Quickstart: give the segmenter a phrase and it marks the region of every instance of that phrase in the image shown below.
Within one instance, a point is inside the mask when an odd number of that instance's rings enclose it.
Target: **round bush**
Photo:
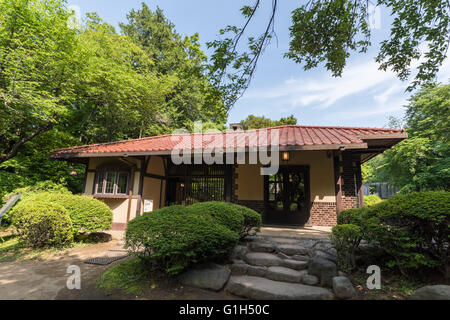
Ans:
[[[112,218],[112,212],[106,204],[96,199],[84,196],[73,195],[69,193],[43,192],[39,192],[31,195],[20,201],[20,204],[26,204],[36,202],[41,202],[59,205],[65,208],[69,214],[72,222],[74,235],[76,236],[81,232],[95,232],[103,230],[108,230],[111,228]]]
[[[370,207],[380,203],[384,201],[377,195],[369,195],[364,197],[364,203],[365,207]]]
[[[368,229],[367,236],[368,240],[379,244],[382,249],[392,258],[388,263],[389,266],[397,266],[403,271],[409,269],[417,269],[424,266],[429,267],[437,266],[446,276],[450,277],[450,248],[449,244],[450,234],[450,193],[443,191],[438,192],[418,192],[396,195],[388,200],[369,208],[367,213],[370,218],[375,220]]]
[[[244,221],[245,221],[243,212],[242,207],[236,205],[231,203],[223,202],[204,202],[202,203],[197,203],[188,207],[192,212],[201,215],[207,215],[213,218],[220,224],[241,235],[244,229]]]
[[[238,234],[230,230],[208,215],[203,215],[187,212],[185,207],[178,206],[159,210],[134,219],[127,225],[125,246],[130,252],[143,260],[151,269],[165,272],[170,275],[175,275],[195,264],[208,261],[217,262],[225,261],[230,255],[238,241]]]
[[[13,222],[19,233],[20,239],[28,246],[36,248],[49,247],[65,247],[73,242],[72,222],[69,215],[65,208],[59,205],[46,202],[35,201],[31,203],[19,203],[14,209]]]

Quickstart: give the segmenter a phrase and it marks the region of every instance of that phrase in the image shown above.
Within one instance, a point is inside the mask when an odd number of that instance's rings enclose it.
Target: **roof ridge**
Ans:
[[[336,126],[322,126],[302,125],[281,125],[279,126],[264,128],[267,129],[286,128],[288,127],[307,128],[335,128],[339,129],[358,130],[371,130],[390,131],[396,131],[403,132],[406,130],[402,129],[385,128],[369,127],[356,127]]]

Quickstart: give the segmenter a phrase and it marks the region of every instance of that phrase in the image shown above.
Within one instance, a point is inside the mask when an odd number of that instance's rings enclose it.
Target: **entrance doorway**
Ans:
[[[267,224],[295,226],[303,226],[308,222],[310,215],[310,210],[309,167],[301,166],[282,166],[276,175],[265,176],[265,208],[264,223]]]

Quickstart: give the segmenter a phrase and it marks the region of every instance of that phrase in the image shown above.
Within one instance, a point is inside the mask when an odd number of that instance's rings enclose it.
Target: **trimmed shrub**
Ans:
[[[448,278],[450,274],[449,267],[450,263],[449,256],[450,248],[449,244],[450,236],[450,193],[443,191],[438,192],[417,192],[406,194],[398,194],[388,200],[368,209],[368,216],[374,220],[367,232],[368,240],[378,244],[392,259],[388,262],[388,266],[398,266],[403,273],[408,269],[417,269],[421,267],[438,267]]]
[[[18,203],[25,205],[35,202],[37,202],[60,205],[66,209],[71,219],[73,228],[73,233],[76,237],[81,232],[95,232],[103,230],[108,230],[111,228],[112,218],[112,213],[109,207],[104,203],[96,199],[88,197],[75,195],[68,193],[44,192],[39,192],[30,194]],[[17,212],[14,209],[13,212]]]
[[[165,272],[170,275],[176,275],[195,264],[208,261],[219,262],[227,260],[237,243],[239,235],[220,223],[210,215],[193,213],[181,205],[162,209],[134,219],[127,225],[125,246],[132,254],[138,257],[151,269]]]
[[[362,231],[360,227],[352,224],[344,224],[336,226],[332,229],[331,241],[338,254],[338,263],[340,270],[348,272],[353,270],[356,266],[355,259],[355,253],[362,239]]]
[[[27,203],[23,202],[17,205],[14,209],[15,212],[13,222],[18,231],[20,240],[30,247],[36,248],[51,247],[63,247],[71,244],[73,241],[72,223],[69,215],[65,208],[60,205],[44,202],[35,201]]]
[[[380,203],[384,201],[377,195],[369,195],[364,197],[364,203],[365,207],[370,207]]]
[[[362,219],[363,215],[367,212],[367,208],[354,208],[356,209],[351,209],[345,210],[339,213],[338,216],[338,225],[350,224],[359,225],[362,223]]]
[[[236,205],[231,203],[223,202],[216,202],[211,202],[196,203],[188,208],[197,214],[202,215],[207,215],[211,217],[215,220],[220,224],[226,227],[240,235],[242,234],[244,227],[244,221],[245,221],[243,212],[242,207]]]

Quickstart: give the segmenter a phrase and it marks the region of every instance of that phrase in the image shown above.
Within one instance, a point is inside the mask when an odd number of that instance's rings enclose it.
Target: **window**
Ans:
[[[167,188],[167,204],[170,205],[176,204],[189,205],[197,202],[214,201],[225,201],[226,197],[226,165],[220,165],[209,166],[201,165],[182,165],[180,166],[172,166],[169,170],[169,178]]]
[[[126,195],[128,191],[129,181],[129,176],[130,176],[128,172],[107,170],[97,171],[96,188],[95,186],[96,194],[115,195]]]

